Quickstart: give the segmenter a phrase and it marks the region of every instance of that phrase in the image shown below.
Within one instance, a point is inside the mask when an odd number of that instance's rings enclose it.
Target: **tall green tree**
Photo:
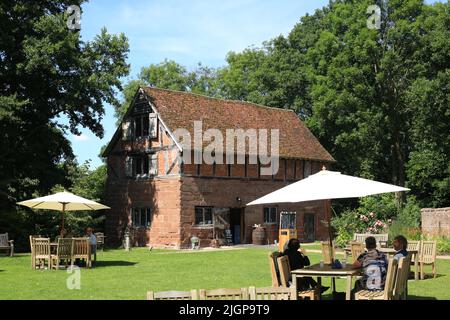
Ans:
[[[63,183],[66,172],[59,164],[63,160],[73,158],[72,148],[64,133],[80,134],[79,127],[89,128],[97,137],[103,137],[104,132],[101,122],[104,115],[104,102],[117,106],[119,102],[115,95],[117,90],[122,90],[120,78],[128,74],[129,68],[126,62],[128,50],[128,42],[123,34],[117,36],[109,35],[105,28],[91,41],[85,42],[81,40],[79,31],[69,29],[67,25],[68,15],[65,10],[71,5],[81,5],[84,1],[61,1],[51,0],[43,1],[5,0],[0,3],[0,126],[2,138],[0,144],[0,205],[5,206],[11,205],[14,201],[35,195],[47,193],[55,183]],[[57,120],[64,116],[68,122],[64,125]]]
[[[151,64],[150,66],[142,68],[137,78],[128,81],[124,86],[122,103],[115,108],[115,114],[118,124],[122,119],[123,115],[125,114],[133,99],[138,88],[144,86],[149,86],[178,91],[183,91],[212,96],[220,96],[218,84],[218,77],[216,69],[203,66],[199,63],[196,69],[189,71],[183,66],[172,60],[166,60],[157,64]]]

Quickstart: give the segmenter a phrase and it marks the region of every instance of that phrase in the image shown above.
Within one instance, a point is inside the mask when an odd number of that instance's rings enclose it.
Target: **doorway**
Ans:
[[[230,208],[230,229],[232,234],[233,244],[241,244],[243,241],[244,236],[243,231],[244,233],[243,216],[243,209],[241,208]]]
[[[311,213],[305,213],[304,216],[304,240],[307,242],[314,242],[315,238],[315,215]]]

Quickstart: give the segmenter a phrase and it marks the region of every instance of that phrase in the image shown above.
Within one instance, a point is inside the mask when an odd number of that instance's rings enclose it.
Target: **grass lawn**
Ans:
[[[81,269],[81,290],[67,290],[66,282],[70,275],[64,270],[31,270],[29,254],[17,254],[14,258],[0,256],[0,299],[145,299],[147,290],[155,291],[223,288],[232,288],[254,286],[271,286],[271,280],[267,255],[272,250],[265,248],[255,248],[221,251],[203,251],[197,252],[165,250],[150,250],[143,248],[136,248],[129,252],[122,250],[108,250],[97,254],[97,266],[91,270]],[[409,285],[410,299],[450,299],[450,260],[437,260],[438,278],[419,281],[410,280]],[[320,254],[308,253],[312,263],[317,263],[321,258]],[[344,292],[345,280],[337,279],[338,291]],[[327,277],[323,281],[324,285],[329,285],[330,281]],[[325,299],[331,297],[324,295]],[[426,270],[432,270],[429,266]]]

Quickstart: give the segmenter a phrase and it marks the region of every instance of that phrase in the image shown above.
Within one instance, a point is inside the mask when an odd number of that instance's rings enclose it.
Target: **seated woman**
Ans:
[[[298,239],[294,238],[289,240],[287,245],[287,249],[282,253],[288,257],[289,263],[291,270],[302,269],[306,266],[310,266],[310,262],[308,257],[304,255],[299,251],[300,247],[300,243]],[[311,277],[303,277],[298,280],[298,286],[301,290],[305,290],[317,287],[317,282]],[[321,294],[330,288],[328,287],[321,286]]]

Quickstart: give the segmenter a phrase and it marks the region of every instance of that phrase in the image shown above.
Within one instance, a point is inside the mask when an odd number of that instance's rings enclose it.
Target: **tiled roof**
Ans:
[[[270,129],[279,129],[279,153],[281,157],[307,159],[334,162],[333,158],[318,141],[295,113],[291,110],[267,107],[247,102],[217,99],[195,94],[155,88],[145,87],[143,90],[149,100],[154,106],[164,122],[172,132],[179,128],[187,129],[193,138],[194,130],[194,121],[202,121],[204,131],[211,128],[220,130],[225,140],[226,129],[268,129],[268,134],[270,138]],[[208,141],[204,146],[209,145]]]

